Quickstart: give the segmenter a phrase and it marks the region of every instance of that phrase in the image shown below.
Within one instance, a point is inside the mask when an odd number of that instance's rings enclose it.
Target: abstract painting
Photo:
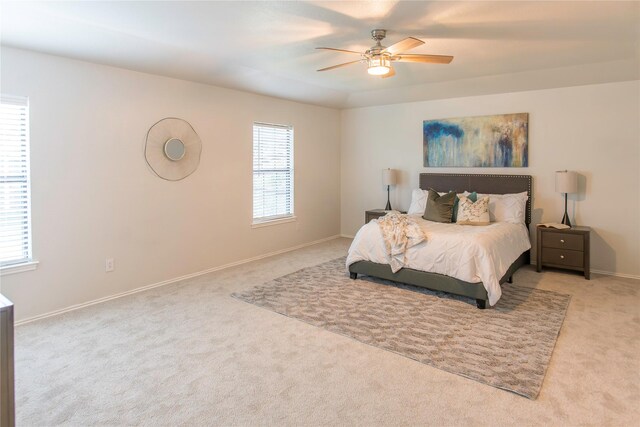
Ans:
[[[425,167],[528,167],[528,113],[510,114],[434,120],[424,120],[423,125],[423,159]]]

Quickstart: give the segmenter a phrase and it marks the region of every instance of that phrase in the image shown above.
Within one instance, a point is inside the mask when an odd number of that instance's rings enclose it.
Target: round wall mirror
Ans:
[[[179,161],[184,157],[185,153],[185,146],[183,142],[179,139],[175,138],[171,138],[165,142],[164,149],[165,154],[168,159],[172,161]]]
[[[178,181],[183,179],[195,172],[199,165],[202,148],[202,143],[199,137],[191,125],[183,119],[169,117],[160,120],[150,127],[146,136],[144,152],[146,163],[158,177],[170,181]]]

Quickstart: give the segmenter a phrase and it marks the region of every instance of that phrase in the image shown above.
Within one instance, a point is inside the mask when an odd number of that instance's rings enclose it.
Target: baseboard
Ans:
[[[633,279],[640,280],[640,275],[633,275],[629,274],[612,272],[603,270],[591,269],[591,273],[593,273],[612,276],[624,278],[628,278]]]
[[[65,308],[17,321],[13,324],[16,326],[22,325],[46,318],[55,316],[86,307],[148,290],[189,279],[213,272],[222,270],[266,258],[289,252],[332,240],[342,237],[339,235],[334,235],[329,237],[276,251],[271,252],[250,258],[241,260],[174,278],[137,288],[131,290],[79,304],[75,304]]]
[[[636,280],[640,280],[640,275],[633,275],[624,273],[620,273],[602,270],[594,269],[590,269],[591,273],[601,274],[602,275],[613,276],[617,277],[634,279]],[[530,264],[533,266],[536,266],[536,261],[532,260]]]
[[[339,237],[354,239],[356,237],[352,235],[340,234]]]

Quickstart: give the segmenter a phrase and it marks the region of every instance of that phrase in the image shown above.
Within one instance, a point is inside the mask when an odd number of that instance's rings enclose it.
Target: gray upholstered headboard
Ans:
[[[509,175],[487,174],[458,174],[436,173],[421,173],[419,181],[420,188],[426,190],[430,188],[440,192],[454,191],[459,193],[465,191],[492,194],[520,193],[525,191],[529,194],[526,207],[526,222],[527,226],[531,223],[532,179],[531,175]]]

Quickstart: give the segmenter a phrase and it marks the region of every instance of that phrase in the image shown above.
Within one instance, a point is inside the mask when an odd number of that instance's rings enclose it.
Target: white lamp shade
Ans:
[[[390,185],[395,185],[396,183],[396,177],[395,170],[391,169],[385,169],[384,168],[382,177],[383,185],[387,186]]]
[[[555,191],[561,193],[576,193],[578,190],[577,173],[572,171],[556,171]]]

